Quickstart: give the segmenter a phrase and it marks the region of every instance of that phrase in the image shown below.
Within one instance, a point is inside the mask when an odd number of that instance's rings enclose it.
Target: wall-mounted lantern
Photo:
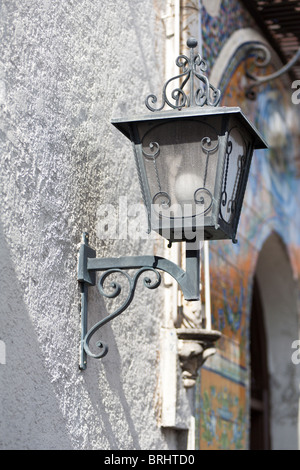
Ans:
[[[163,88],[161,106],[156,108],[157,98],[154,94],[146,98],[146,106],[153,114],[123,119],[115,119],[111,122],[132,142],[141,189],[149,220],[149,227],[171,242],[186,242],[186,270],[163,258],[154,256],[145,256],[114,258],[96,258],[96,252],[89,247],[86,234],[80,250],[78,279],[82,284],[82,329],[80,369],[86,368],[86,354],[98,359],[107,353],[107,346],[100,342],[96,343],[101,352],[92,353],[89,344],[91,338],[98,329],[124,311],[132,301],[138,278],[147,271],[154,273],[155,280],[146,277],[143,284],[152,290],[160,284],[160,270],[169,273],[178,283],[186,300],[199,300],[199,240],[235,239],[250,167],[253,150],[267,147],[266,143],[239,108],[218,107],[222,93],[211,85],[205,75],[206,65],[202,58],[194,52],[197,43],[196,39],[188,39],[187,44],[190,50],[190,57],[181,54],[176,61],[181,73],[167,81]],[[98,285],[100,294],[113,299],[119,295],[121,288],[118,282],[111,283],[109,292],[105,289],[104,280],[114,273],[122,274],[128,282],[129,294],[122,306],[87,331],[87,300],[88,286],[95,284],[95,271],[102,271]],[[219,333],[206,331],[204,335],[214,341],[219,337]],[[176,79],[180,84],[170,92],[170,84]],[[130,269],[138,270],[132,278],[127,272]],[[172,111],[162,111],[166,103]],[[184,91],[189,82],[189,92]]]

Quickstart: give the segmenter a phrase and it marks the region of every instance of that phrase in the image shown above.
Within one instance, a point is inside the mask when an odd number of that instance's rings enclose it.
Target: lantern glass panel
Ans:
[[[224,222],[231,224],[237,210],[237,205],[242,188],[241,185],[245,169],[247,154],[247,145],[245,140],[237,126],[235,126],[229,131],[224,167],[223,184],[220,209],[220,214]]]
[[[210,213],[212,207],[218,161],[219,139],[216,130],[208,124],[199,120],[178,120],[161,123],[150,128],[144,122],[140,127],[139,132],[141,141],[143,160],[148,182],[151,203],[161,216],[174,219],[199,216]]]

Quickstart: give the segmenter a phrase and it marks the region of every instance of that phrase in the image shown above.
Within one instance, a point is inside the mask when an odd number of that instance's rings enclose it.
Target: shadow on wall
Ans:
[[[106,445],[111,450],[125,449],[132,450],[140,450],[141,448],[135,422],[138,422],[138,416],[132,416],[134,413],[134,407],[131,408],[128,402],[124,388],[122,378],[124,373],[121,364],[121,358],[114,332],[110,323],[101,328],[92,339],[90,345],[92,352],[99,353],[96,346],[97,340],[103,341],[108,346],[109,350],[107,356],[99,360],[87,356],[87,369],[81,373],[86,387],[89,392],[89,398],[95,411],[101,418],[102,431],[105,435]],[[96,288],[90,290],[89,311],[89,318],[91,325],[94,325],[99,319],[109,315],[105,302]],[[130,369],[132,364],[132,358],[128,363],[128,369]],[[144,397],[139,397],[140,402]]]
[[[44,366],[38,341],[21,292],[10,256],[9,248],[5,241],[2,228],[0,226],[0,252],[2,264],[0,272],[1,297],[0,308],[0,339],[5,345],[5,364],[0,363],[0,449],[5,450],[50,449],[72,449],[72,445],[69,439],[64,420],[56,398],[52,390],[48,373]]]

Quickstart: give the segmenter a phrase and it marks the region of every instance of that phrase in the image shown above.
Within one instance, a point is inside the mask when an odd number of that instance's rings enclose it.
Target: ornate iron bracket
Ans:
[[[246,75],[250,82],[246,89],[246,95],[248,99],[254,100],[256,97],[256,93],[253,89],[280,77],[289,71],[300,59],[300,47],[299,49],[290,61],[284,66],[282,68],[271,74],[263,76],[259,76],[255,75],[250,72],[249,68],[246,68]],[[258,67],[264,67],[270,64],[271,60],[271,53],[267,46],[261,43],[253,43],[248,50],[248,55],[254,55],[254,64]]]
[[[199,300],[200,296],[199,288],[200,282],[199,264],[200,260],[200,253],[199,249],[195,249],[191,243],[187,243],[186,254],[186,272],[174,263],[164,258],[156,256],[138,256],[115,258],[96,258],[96,252],[88,245],[88,233],[83,233],[83,242],[79,250],[78,279],[81,285],[81,330],[80,369],[86,369],[87,355],[96,359],[102,358],[108,353],[108,346],[101,341],[97,341],[96,345],[100,351],[97,353],[93,353],[90,348],[90,342],[95,333],[103,326],[118,316],[128,308],[134,297],[136,287],[139,278],[148,272],[154,274],[155,281],[148,276],[144,277],[144,286],[149,289],[155,289],[160,285],[161,279],[160,271],[170,274],[178,283],[186,300]],[[95,272],[102,272],[98,281],[98,288],[101,295],[107,298],[114,298],[118,297],[122,289],[119,282],[114,281],[109,284],[109,291],[105,286],[105,282],[107,278],[116,273],[123,275],[128,284],[128,295],[119,308],[95,324],[91,329],[87,330],[88,310],[88,287],[96,284]],[[135,274],[131,277],[125,270],[136,270]]]

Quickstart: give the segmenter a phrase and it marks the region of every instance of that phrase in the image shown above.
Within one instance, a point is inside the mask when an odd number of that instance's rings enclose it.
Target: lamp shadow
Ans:
[[[5,345],[5,362],[0,364],[0,450],[54,450],[59,449],[68,450],[73,448],[59,404],[51,383],[49,373],[45,367],[41,348],[36,336],[36,332],[27,307],[23,298],[23,289],[18,279],[9,246],[6,242],[2,227],[0,224],[0,252],[1,260],[0,279],[1,291],[0,314],[0,339]]]
[[[100,359],[95,359],[91,357],[87,356],[87,369],[82,372],[87,391],[88,390],[98,389],[98,394],[90,393],[89,397],[95,409],[99,410],[107,439],[111,450],[125,449],[132,450],[140,450],[139,434],[136,430],[135,424],[132,418],[132,410],[128,402],[122,379],[123,374],[122,361],[111,323],[103,326],[94,336],[98,338],[93,340],[94,345],[98,340],[108,345],[108,352],[106,356]],[[108,316],[107,304],[99,294],[96,286],[89,291],[89,328],[95,324],[102,318]],[[117,322],[119,318],[116,318],[113,322]],[[123,434],[119,429],[123,428]]]

